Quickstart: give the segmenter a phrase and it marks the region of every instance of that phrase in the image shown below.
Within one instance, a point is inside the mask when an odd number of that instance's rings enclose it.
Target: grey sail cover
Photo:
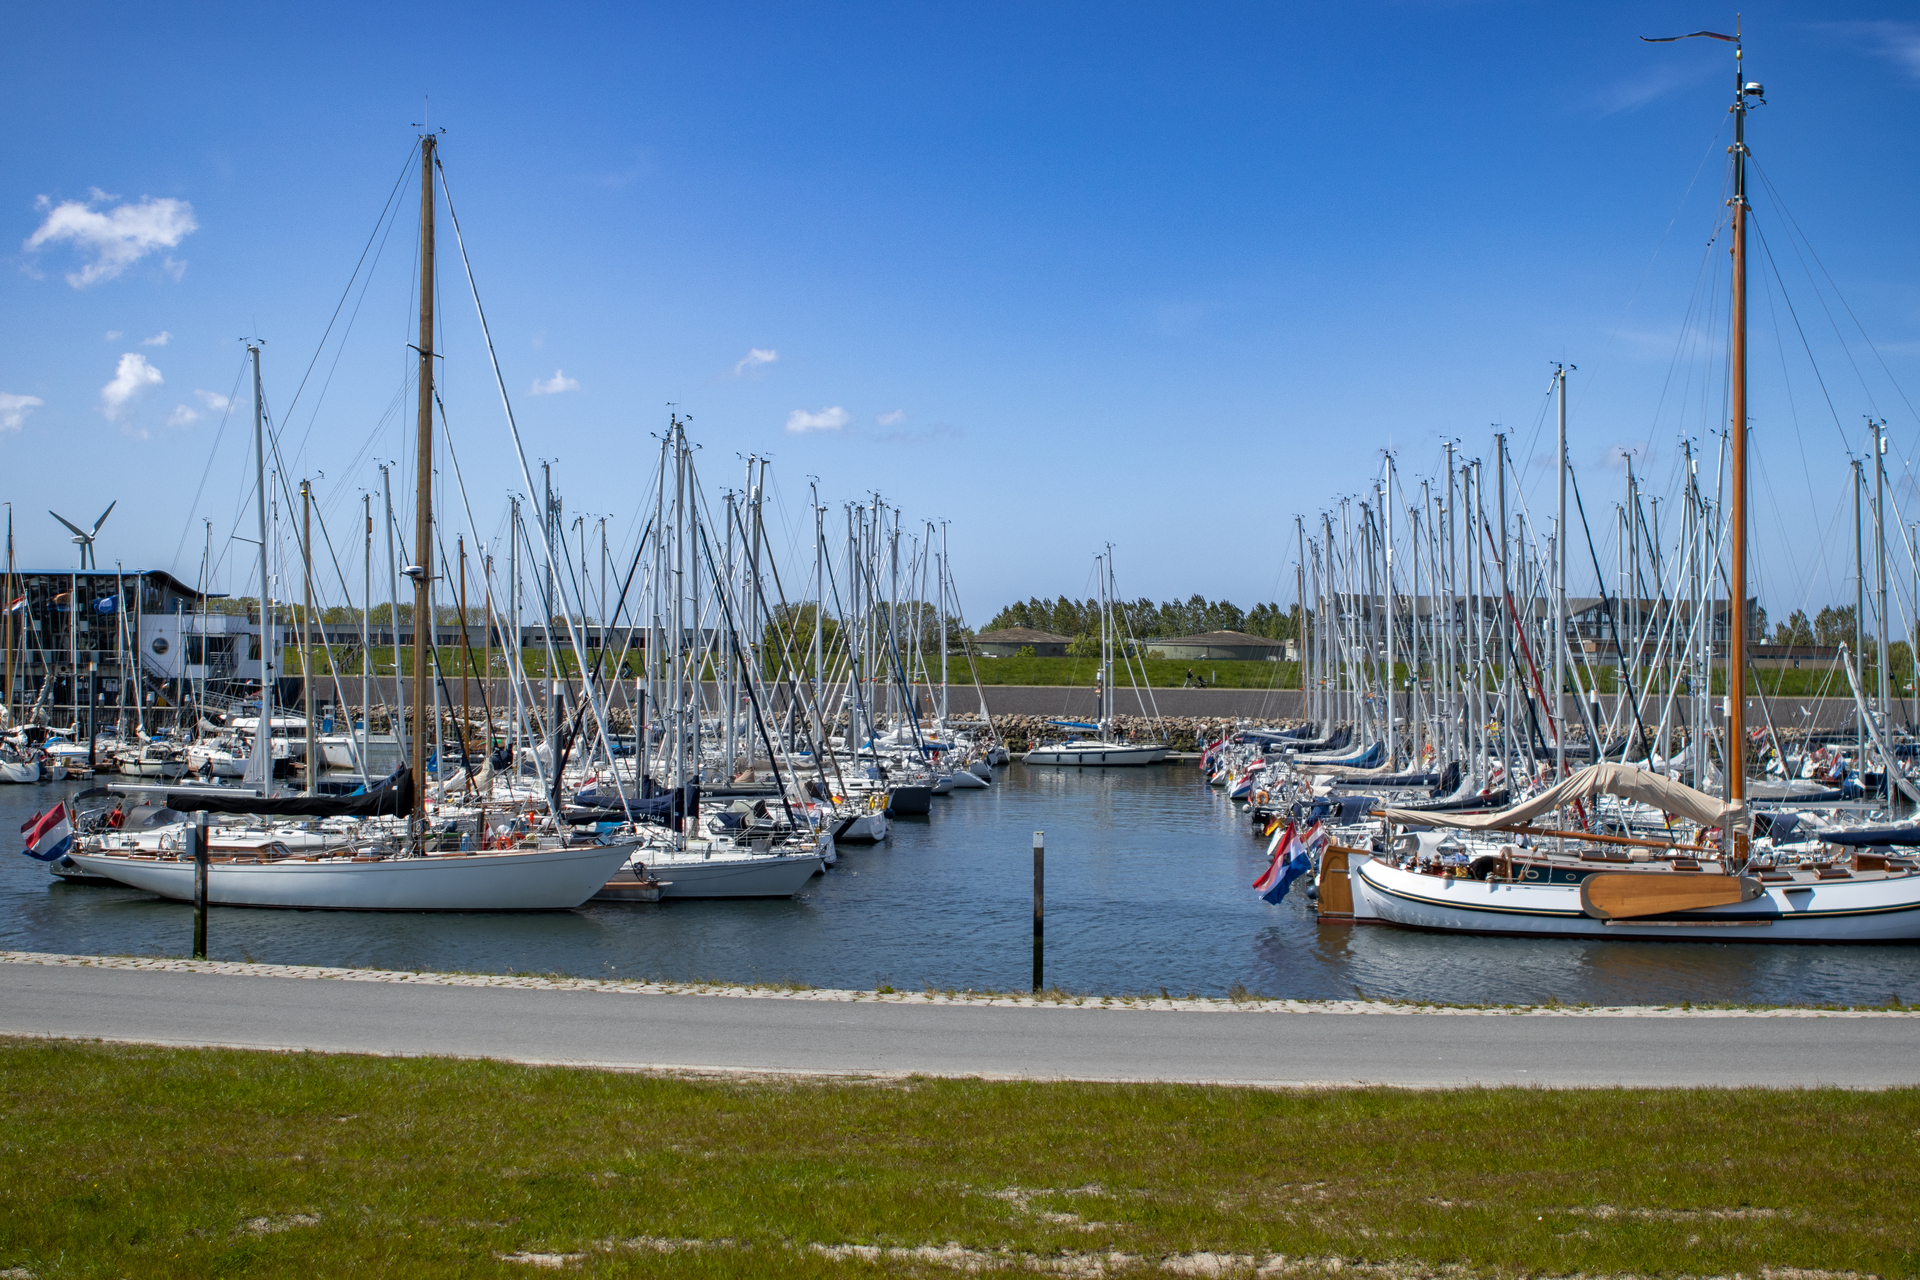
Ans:
[[[1388,822],[1476,830],[1500,829],[1524,824],[1539,815],[1602,794],[1642,803],[1705,827],[1747,828],[1753,817],[1744,801],[1725,801],[1642,768],[1608,761],[1577,771],[1556,786],[1507,809],[1491,813],[1457,814],[1389,808],[1381,811]]]

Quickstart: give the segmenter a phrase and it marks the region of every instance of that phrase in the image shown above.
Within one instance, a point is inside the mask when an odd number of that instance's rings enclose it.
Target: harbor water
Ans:
[[[795,983],[836,988],[1019,990],[1031,983],[1032,832],[1046,833],[1046,982],[1077,993],[1226,995],[1234,990],[1305,999],[1370,997],[1464,1003],[1676,1004],[1681,1003],[1875,1004],[1920,999],[1920,948],[1527,940],[1417,934],[1384,927],[1319,925],[1301,885],[1279,906],[1262,903],[1249,888],[1266,863],[1245,816],[1187,762],[1138,769],[1000,768],[992,787],[937,798],[931,817],[898,821],[885,845],[842,848],[838,865],[792,900],[593,904],[575,912],[519,915],[407,915],[213,909],[209,953],[217,959],[398,969]],[[0,949],[68,953],[184,956],[191,945],[192,909],[132,890],[53,884],[42,865],[10,850],[0,862]],[[81,788],[64,784],[0,787],[0,819],[9,838],[32,813]]]

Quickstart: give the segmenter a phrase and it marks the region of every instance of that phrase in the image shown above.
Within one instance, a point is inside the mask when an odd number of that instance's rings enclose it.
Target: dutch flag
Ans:
[[[44,814],[36,815],[21,827],[25,842],[24,854],[47,863],[64,856],[73,846],[73,833],[68,809],[63,801]]]
[[[1324,837],[1318,824],[1303,838],[1299,835],[1295,824],[1289,823],[1283,831],[1277,834],[1269,849],[1272,859],[1266,873],[1252,885],[1263,900],[1276,905],[1283,900],[1294,880],[1311,869],[1310,842]]]

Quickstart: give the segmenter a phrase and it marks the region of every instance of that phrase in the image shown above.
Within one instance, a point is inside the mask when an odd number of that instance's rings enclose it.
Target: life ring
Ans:
[[[1255,792],[1254,799],[1256,805],[1263,806],[1270,802],[1271,797],[1270,793],[1263,788]]]

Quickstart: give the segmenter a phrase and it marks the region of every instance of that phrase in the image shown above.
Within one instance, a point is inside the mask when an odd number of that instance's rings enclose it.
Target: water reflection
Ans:
[[[1424,935],[1376,927],[1319,925],[1301,892],[1272,908],[1250,892],[1264,858],[1242,815],[1184,764],[1139,770],[1002,769],[993,787],[939,798],[931,818],[898,823],[888,846],[843,851],[840,865],[794,901],[593,906],[574,913],[520,916],[410,916],[214,910],[210,924],[211,952],[221,958],[398,968],[811,983],[839,987],[1022,988],[1030,978],[1031,832],[1047,832],[1047,980],[1081,991],[1223,994],[1236,984],[1266,994],[1303,998],[1379,997],[1466,1002],[1871,1002],[1920,995],[1920,948],[1775,947],[1721,943],[1554,941]],[[189,910],[133,891],[51,885],[39,864],[12,853],[0,858],[0,947],[61,952],[183,954],[191,935]],[[0,787],[0,820],[9,836],[28,815],[76,786]]]

